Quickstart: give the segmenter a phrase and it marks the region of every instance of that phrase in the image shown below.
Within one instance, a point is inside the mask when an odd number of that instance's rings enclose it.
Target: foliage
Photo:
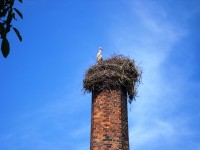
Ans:
[[[83,81],[83,87],[86,93],[87,92],[91,92],[96,91],[94,92],[105,91],[110,91],[114,89],[125,89],[129,98],[129,102],[131,102],[135,97],[137,93],[137,87],[139,84],[141,80],[141,76],[142,72],[141,69],[136,66],[133,60],[127,57],[120,55],[115,55],[110,58],[100,62],[96,64],[91,67],[86,71],[85,78]]]
[[[12,21],[13,19],[17,21],[16,14],[22,19],[23,19],[23,15],[22,14],[18,9],[14,7],[14,4],[15,0],[0,0],[0,31],[1,45],[1,49],[2,53],[5,58],[7,57],[10,51],[10,46],[9,42],[7,38],[7,35],[10,31],[10,29],[14,29],[13,30],[16,34],[20,41],[22,41],[22,38],[18,29],[14,27],[13,28]],[[17,0],[21,3],[22,3],[22,0]]]

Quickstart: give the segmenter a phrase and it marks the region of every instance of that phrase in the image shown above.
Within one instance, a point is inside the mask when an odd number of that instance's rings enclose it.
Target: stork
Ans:
[[[99,62],[103,61],[101,53],[103,49],[102,47],[99,47],[99,52],[97,54],[97,62]]]

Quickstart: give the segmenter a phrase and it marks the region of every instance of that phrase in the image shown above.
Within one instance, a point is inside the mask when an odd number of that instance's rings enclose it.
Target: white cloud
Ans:
[[[150,146],[158,148],[160,144],[175,144],[180,142],[179,139],[184,135],[185,136],[194,134],[188,126],[189,119],[180,112],[178,112],[179,103],[181,102],[183,88],[182,86],[185,82],[183,78],[181,78],[179,70],[173,73],[173,79],[167,79],[164,73],[168,69],[168,65],[172,65],[166,61],[168,61],[168,56],[175,51],[173,48],[175,44],[181,41],[183,37],[187,35],[187,31],[179,26],[173,25],[170,21],[165,19],[167,12],[163,9],[153,5],[149,7],[148,3],[144,3],[137,1],[133,2],[132,14],[131,18],[139,21],[132,24],[125,24],[119,19],[116,27],[112,29],[111,38],[111,43],[114,44],[117,49],[122,49],[117,52],[130,56],[140,63],[144,71],[143,76],[143,83],[139,88],[139,97],[136,102],[133,102],[132,106],[132,110],[129,114],[129,122],[130,144],[133,149],[140,149],[146,146]],[[154,13],[156,9],[158,12]]]

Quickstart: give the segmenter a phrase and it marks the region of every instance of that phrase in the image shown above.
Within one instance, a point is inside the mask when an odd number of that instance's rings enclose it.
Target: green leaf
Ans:
[[[6,22],[7,25],[10,25],[13,18],[13,13],[11,9],[8,13],[7,19]]]
[[[17,8],[13,8],[20,17],[22,19],[23,19],[23,15],[22,14]]]
[[[10,46],[8,41],[5,37],[2,41],[1,48],[2,53],[5,58],[7,57],[10,51]]]
[[[5,31],[4,24],[2,23],[0,23],[0,33],[6,32]]]
[[[6,38],[6,30],[3,23],[0,23],[0,37],[3,38],[1,39]]]
[[[12,27],[18,37],[21,43],[22,39],[22,38],[19,31],[17,30],[19,29],[17,29],[13,27]]]

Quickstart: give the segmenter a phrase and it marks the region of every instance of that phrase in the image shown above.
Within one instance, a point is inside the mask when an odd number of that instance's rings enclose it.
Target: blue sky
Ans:
[[[136,0],[128,1],[116,0],[100,1],[62,0],[58,1],[48,0],[25,1],[17,6],[24,15],[24,19],[13,23],[20,30],[24,41],[20,43],[14,33],[8,34],[11,45],[11,51],[7,59],[0,57],[0,150],[64,150],[68,149],[75,150],[88,150],[90,137],[91,94],[84,95],[82,89],[82,81],[86,70],[96,62],[96,56],[99,46],[104,47],[103,57],[108,59],[114,52],[132,57],[143,70],[143,83],[139,88],[138,96],[135,102],[128,106],[129,112],[129,134],[131,150],[155,150],[159,149],[168,150],[200,150],[200,101],[200,80],[199,76],[200,70],[199,66],[200,60],[199,44],[200,34],[200,1],[196,0],[162,0]]]

